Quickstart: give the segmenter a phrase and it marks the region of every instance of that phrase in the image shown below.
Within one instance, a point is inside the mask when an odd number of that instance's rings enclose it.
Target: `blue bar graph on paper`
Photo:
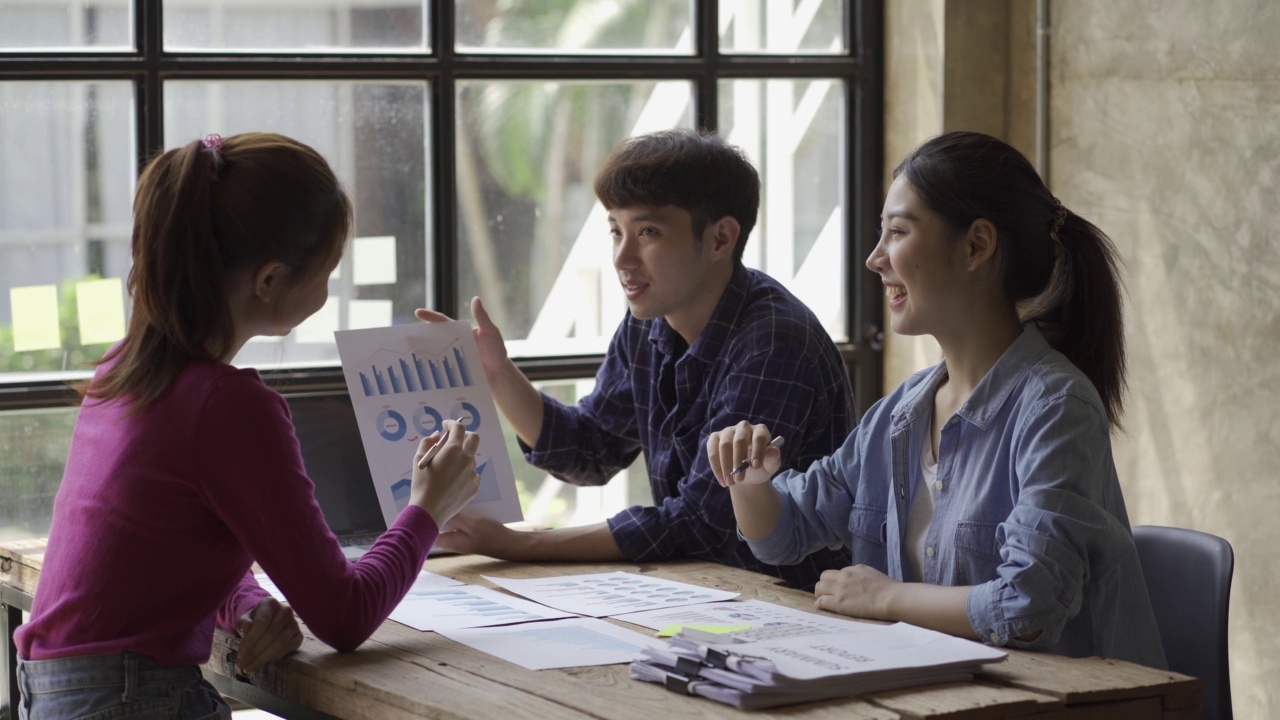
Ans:
[[[448,359],[442,360],[448,381],[450,387],[459,387],[458,379],[452,366]]]
[[[453,351],[461,377],[463,386],[471,386],[472,382],[468,366],[465,359],[462,354],[460,348],[454,346]]]
[[[409,359],[397,358],[383,368],[373,365],[369,365],[369,373],[358,372],[362,389],[366,396],[411,393],[436,389],[469,387],[473,385],[473,376],[466,358],[459,348],[453,347],[452,352],[453,358],[443,357],[424,360],[415,353],[410,353]]]
[[[431,385],[429,381],[423,361],[415,355],[413,355],[413,360],[420,387],[423,390],[431,389]]]
[[[428,363],[436,387],[440,388],[447,387],[443,380],[440,372],[435,361],[431,359]]]
[[[399,363],[404,380],[406,389],[409,392],[414,392],[422,389],[415,384],[415,377],[416,373],[410,372],[409,366],[404,359],[399,359]]]

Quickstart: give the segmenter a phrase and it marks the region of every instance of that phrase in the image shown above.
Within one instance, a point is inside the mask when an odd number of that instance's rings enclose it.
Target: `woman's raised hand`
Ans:
[[[475,459],[479,440],[478,434],[467,432],[461,423],[451,420],[444,420],[444,434],[438,432],[422,440],[414,457],[411,491],[411,502],[429,513],[438,527],[442,527],[478,494],[480,479],[476,471]],[[443,444],[425,468],[419,468],[422,459],[431,448],[438,444]]]
[[[753,485],[767,483],[781,466],[781,451],[775,446],[770,446],[771,436],[768,427],[762,424],[754,425],[743,421],[738,424],[710,434],[707,441],[707,455],[713,475],[722,486],[731,488],[737,485]],[[740,472],[736,472],[745,462],[747,466]]]

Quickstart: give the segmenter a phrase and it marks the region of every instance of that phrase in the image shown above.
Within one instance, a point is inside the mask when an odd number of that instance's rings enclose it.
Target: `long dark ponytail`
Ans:
[[[235,334],[228,301],[228,280],[235,273],[268,261],[279,261],[288,268],[291,282],[309,276],[340,256],[353,219],[350,202],[326,161],[310,147],[279,134],[249,133],[223,139],[215,136],[167,151],[153,159],[141,174],[135,198],[131,269],[127,281],[133,304],[127,336],[98,362],[111,364],[84,390],[89,399],[125,398],[134,413],[159,398],[192,359],[221,359],[233,346]]]
[[[921,200],[957,231],[967,230],[976,219],[984,218],[995,224],[999,241],[998,257],[1008,297],[1017,304],[1023,322],[1036,322],[1050,343],[1084,373],[1098,390],[1111,425],[1120,427],[1127,368],[1123,326],[1122,289],[1117,252],[1108,236],[1087,220],[1069,211],[1051,194],[1032,166],[1020,152],[994,137],[972,132],[951,132],[928,141],[907,157],[894,172],[894,178],[903,173]]]

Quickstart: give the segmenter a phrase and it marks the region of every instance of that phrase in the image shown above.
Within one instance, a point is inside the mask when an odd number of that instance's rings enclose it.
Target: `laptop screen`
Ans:
[[[374,488],[356,419],[349,396],[345,393],[287,396],[287,400],[295,427],[307,473],[315,485],[315,495],[330,528],[338,538],[385,532],[386,527]]]

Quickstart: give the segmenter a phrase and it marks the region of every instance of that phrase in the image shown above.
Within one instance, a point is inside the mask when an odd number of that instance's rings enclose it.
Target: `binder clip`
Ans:
[[[693,684],[693,679],[679,674],[669,672],[665,674],[663,685],[669,691],[684,695],[692,695],[691,689]]]
[[[676,660],[675,670],[682,675],[693,677],[698,677],[703,664],[697,659],[685,656],[681,656]]]
[[[727,663],[730,653],[709,647],[705,649],[705,653],[704,662],[711,667],[719,669],[727,669]]]

